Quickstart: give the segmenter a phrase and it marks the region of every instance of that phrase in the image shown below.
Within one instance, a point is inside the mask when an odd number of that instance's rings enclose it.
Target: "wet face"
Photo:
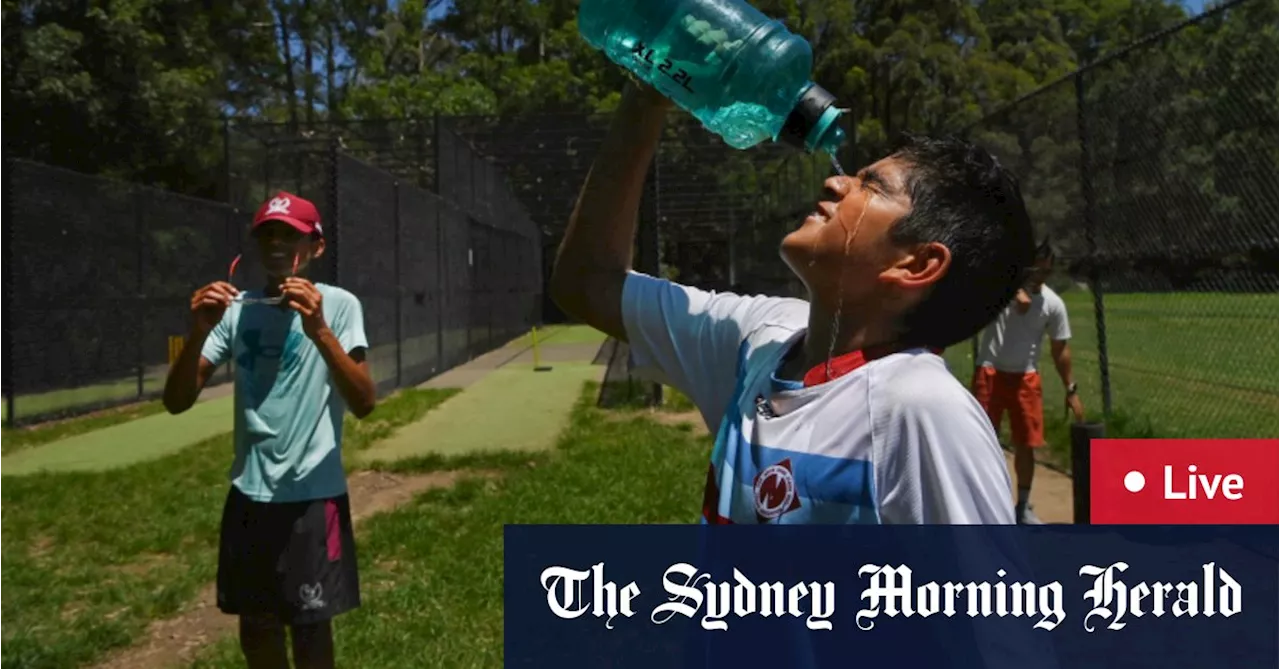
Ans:
[[[891,241],[889,233],[893,226],[912,210],[906,182],[910,166],[898,158],[888,157],[852,175],[827,178],[824,197],[800,227],[785,237],[781,246],[781,256],[805,285],[814,303],[854,303],[917,300],[921,289],[941,277],[949,260],[949,251],[937,243],[905,248]]]
[[[324,248],[323,239],[303,233],[285,222],[279,221],[267,221],[254,229],[252,234],[256,241],[264,267],[268,275],[274,277],[285,277],[303,273],[312,260],[322,255]]]

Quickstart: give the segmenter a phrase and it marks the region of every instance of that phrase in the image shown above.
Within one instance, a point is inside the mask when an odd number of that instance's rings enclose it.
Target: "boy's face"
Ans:
[[[949,262],[949,253],[942,245],[932,244],[923,249],[904,249],[890,241],[889,232],[894,225],[912,210],[905,183],[911,166],[894,157],[887,157],[864,169],[854,176],[834,176],[825,181],[826,194],[802,225],[783,239],[781,249],[782,258],[807,287],[813,300],[832,303],[840,299],[851,303],[862,302],[895,284],[907,288],[923,288],[940,278]],[[892,297],[895,301],[905,298],[918,302],[920,290],[909,290]]]
[[[274,277],[285,277],[302,273],[311,260],[322,255],[324,248],[323,238],[308,235],[281,221],[267,221],[253,229],[252,235],[257,242],[263,264],[268,275]]]

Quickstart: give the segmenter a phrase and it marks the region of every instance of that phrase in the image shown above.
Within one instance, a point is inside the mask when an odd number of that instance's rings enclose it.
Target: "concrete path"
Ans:
[[[418,386],[420,388],[468,388],[494,370],[509,365],[533,364],[534,360],[532,341],[529,335],[524,335],[502,347],[489,352],[443,373]],[[585,326],[559,326],[540,333],[538,351],[541,364],[551,364],[555,362],[591,361],[606,339],[604,334]]]
[[[584,362],[556,363],[549,372],[537,372],[523,367],[506,367],[494,370],[430,412],[421,420],[400,429],[393,435],[360,454],[359,462],[364,465],[432,454],[455,455],[498,450],[531,451],[549,449],[567,425],[571,411],[582,390],[583,383],[602,378],[604,368]]]
[[[224,383],[205,390],[196,406],[179,416],[157,414],[12,453],[0,460],[0,474],[7,476],[25,475],[41,471],[94,471],[128,466],[139,462],[164,457],[212,437],[234,430],[234,384]],[[530,436],[513,441],[533,447],[545,447],[546,437],[542,430],[557,428],[559,407],[567,400],[570,409],[584,379],[593,378],[594,370],[581,367],[592,359],[605,335],[585,326],[556,326],[541,332],[539,351],[542,364],[554,367],[551,373],[538,372],[540,378],[534,383],[518,374],[505,384],[511,386],[504,391],[501,378],[478,398],[464,401],[459,416],[475,415],[490,420],[495,407],[514,406],[541,407],[529,417]],[[527,335],[433,379],[422,387],[447,388],[467,388],[499,368],[533,371],[531,338]],[[487,437],[478,441],[460,441],[455,447],[468,450],[491,440]],[[565,400],[560,383],[572,384],[572,396]],[[525,401],[526,397],[535,397],[532,403]]]
[[[566,425],[585,382],[602,380],[606,366],[592,363],[605,340],[567,327],[562,344],[557,344],[558,337],[551,337],[539,349],[538,364],[544,371],[536,371],[533,350],[526,340],[518,340],[503,348],[475,359],[428,382],[423,387],[465,389],[416,422],[406,426],[360,455],[358,461],[365,465],[433,454],[452,455],[498,450],[540,450],[550,448]]]
[[[143,461],[163,457],[215,436],[233,431],[234,399],[227,390],[219,389],[213,397],[198,403],[179,417],[161,413],[74,436],[47,444],[14,452],[0,460],[0,473],[5,476],[31,474],[40,471],[95,471],[127,466]]]

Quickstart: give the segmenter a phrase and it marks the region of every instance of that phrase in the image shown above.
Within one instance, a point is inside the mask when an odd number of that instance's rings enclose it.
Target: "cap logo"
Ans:
[[[271,200],[268,204],[266,215],[279,214],[288,215],[291,204],[290,199],[286,197],[279,197]]]

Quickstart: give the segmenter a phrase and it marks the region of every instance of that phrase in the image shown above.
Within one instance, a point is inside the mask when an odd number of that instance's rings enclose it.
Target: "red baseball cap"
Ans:
[[[268,221],[281,221],[286,223],[305,234],[323,234],[319,212],[312,202],[290,193],[281,190],[272,198],[261,205],[256,212],[253,222],[253,229]]]

